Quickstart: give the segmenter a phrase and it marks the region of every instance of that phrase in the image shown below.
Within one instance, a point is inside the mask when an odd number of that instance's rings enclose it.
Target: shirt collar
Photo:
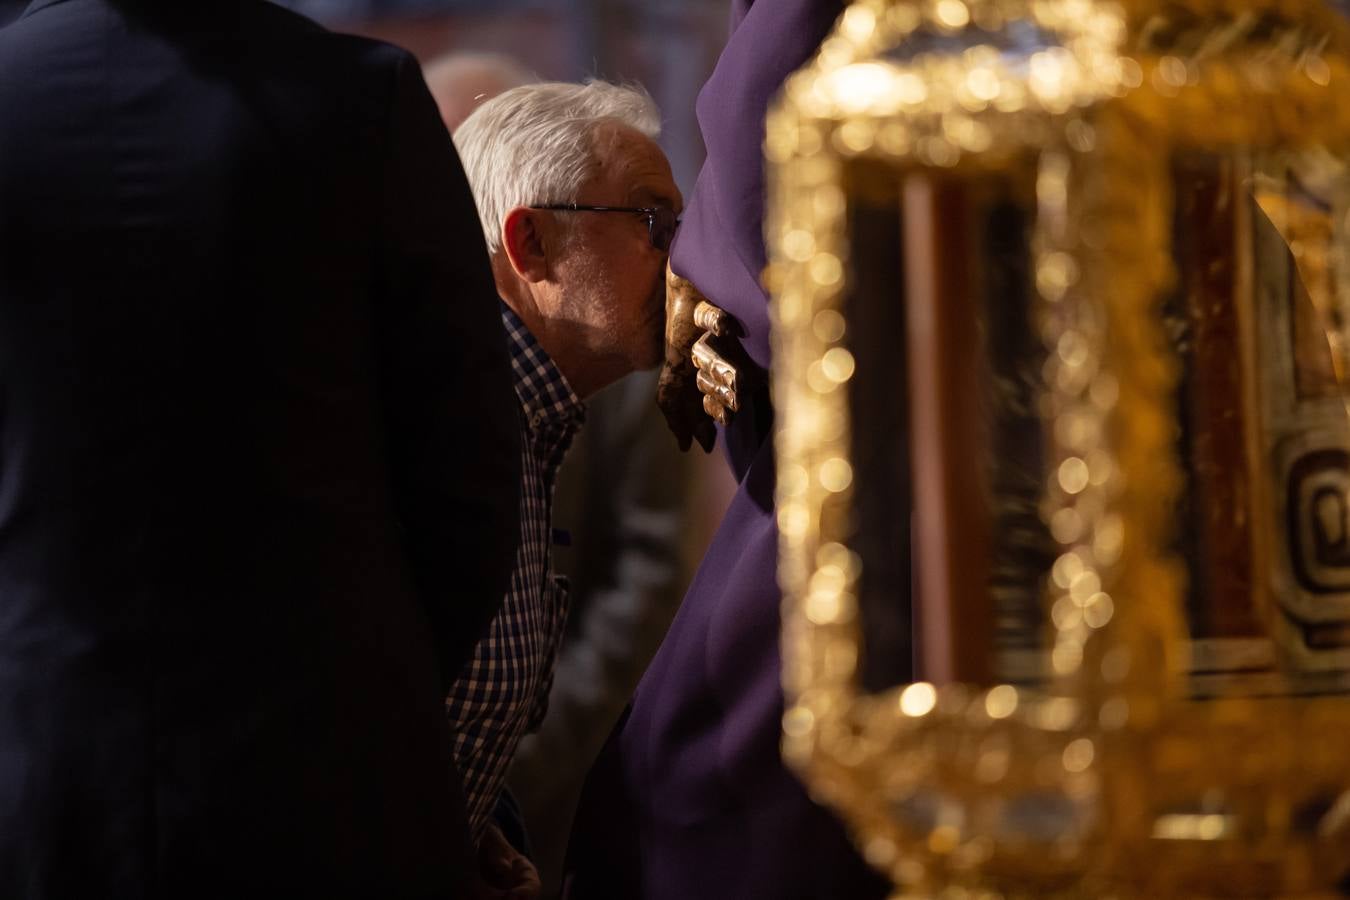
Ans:
[[[585,406],[572,389],[565,377],[516,313],[502,301],[500,305],[502,322],[508,336],[515,390],[530,428],[534,431],[552,435],[558,439],[569,439],[584,422]]]

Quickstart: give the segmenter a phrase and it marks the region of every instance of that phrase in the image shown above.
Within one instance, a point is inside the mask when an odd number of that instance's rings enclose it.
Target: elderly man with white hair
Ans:
[[[534,873],[520,871],[521,860],[502,864],[506,847],[491,815],[518,742],[542,717],[567,613],[566,585],[553,575],[551,509],[555,473],[584,418],[583,398],[633,371],[655,367],[663,357],[664,267],[683,201],[656,140],[660,113],[642,90],[594,81],[587,84],[538,83],[512,89],[481,105],[455,133],[455,141],[480,210],[512,358],[522,443],[521,531],[514,572],[504,605],[447,697],[474,835],[484,847],[488,878],[514,883]]]

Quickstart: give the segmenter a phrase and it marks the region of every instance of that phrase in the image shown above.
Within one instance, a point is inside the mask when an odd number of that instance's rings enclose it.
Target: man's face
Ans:
[[[652,368],[664,357],[664,271],[667,253],[652,246],[645,217],[636,213],[610,212],[566,212],[571,230],[554,272],[562,292],[560,313],[578,327],[590,357],[617,378],[636,370]],[[603,125],[595,137],[600,173],[582,188],[576,202],[583,206],[664,207],[681,213],[682,200],[666,158],[656,143],[627,125]]]

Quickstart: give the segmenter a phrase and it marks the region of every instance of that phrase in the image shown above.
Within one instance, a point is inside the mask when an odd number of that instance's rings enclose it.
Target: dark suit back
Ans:
[[[325,31],[261,0],[40,0],[0,36],[0,897],[453,896],[463,865],[463,816],[440,693],[503,595],[516,531],[514,407],[496,300],[471,196],[413,59],[399,49]]]

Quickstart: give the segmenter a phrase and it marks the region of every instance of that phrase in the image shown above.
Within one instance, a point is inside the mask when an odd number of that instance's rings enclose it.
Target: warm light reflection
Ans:
[[[1016,709],[1018,705],[1018,696],[1016,688],[1009,685],[1000,685],[990,690],[986,696],[985,703],[985,710],[990,717],[996,719],[1004,719],[1011,715]]]
[[[1154,824],[1152,834],[1155,839],[1181,841],[1211,841],[1223,839],[1230,833],[1233,824],[1232,817],[1218,814],[1171,814],[1158,817]]]
[[[925,716],[933,710],[937,701],[937,693],[933,685],[925,682],[919,682],[910,685],[901,693],[899,704],[901,712],[907,716],[914,717],[920,717]]]

